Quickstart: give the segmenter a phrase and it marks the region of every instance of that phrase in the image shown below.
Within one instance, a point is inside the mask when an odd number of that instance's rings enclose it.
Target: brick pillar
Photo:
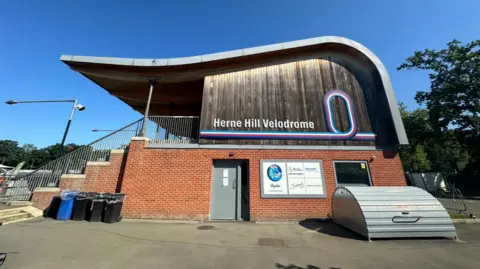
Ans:
[[[88,162],[86,165],[85,174],[66,174],[62,175],[59,184],[60,189],[64,190],[64,189],[84,191],[89,192],[105,192],[116,193],[121,192],[121,187],[125,165],[127,152],[124,150],[111,150],[109,161]]]
[[[375,156],[375,158],[371,158],[369,163],[373,186],[407,186],[406,182],[405,175],[401,161],[398,152],[390,150],[384,150],[382,151],[378,151],[372,152],[372,157]]]
[[[60,196],[60,192],[61,192],[60,188],[50,188],[44,187],[46,188],[36,188],[33,193],[31,200],[33,206],[39,209],[43,210],[47,209],[50,205],[53,198],[57,196]]]
[[[140,191],[145,188],[141,187],[144,182],[138,182],[139,174],[142,167],[143,157],[142,153],[149,140],[148,138],[144,137],[134,137],[131,141],[129,147],[129,152],[125,166],[123,177],[123,181],[121,187],[122,192],[126,194],[127,196],[122,209],[122,215],[128,218],[140,218],[141,216],[136,213],[136,206],[139,206],[134,199],[129,199],[129,195],[137,196],[135,192]]]
[[[65,189],[71,190],[75,190],[82,191],[84,188],[84,184],[86,179],[86,175],[80,174],[63,174],[61,177],[59,184],[59,188],[62,190],[67,190]]]

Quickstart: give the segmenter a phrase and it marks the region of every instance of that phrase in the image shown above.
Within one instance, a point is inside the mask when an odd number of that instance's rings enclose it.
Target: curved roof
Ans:
[[[203,77],[210,75],[223,73],[275,63],[298,57],[304,57],[320,50],[350,54],[367,62],[377,71],[381,79],[387,98],[396,131],[399,144],[408,144],[408,141],[389,76],[385,67],[376,55],[362,45],[352,40],[346,38],[333,36],[320,37],[218,53],[187,57],[163,59],[143,59],[62,55],[61,60],[72,68],[122,100],[139,112],[143,111],[148,91],[148,80],[158,81],[151,104],[156,107],[151,114],[160,114],[191,115],[201,108],[201,103],[190,103],[189,100],[201,100],[201,94],[203,86]]]

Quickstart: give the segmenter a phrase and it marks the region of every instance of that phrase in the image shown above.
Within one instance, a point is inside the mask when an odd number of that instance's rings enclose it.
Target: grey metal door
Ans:
[[[213,170],[211,200],[211,219],[220,220],[236,220],[237,198],[237,164],[234,162],[221,161],[223,162],[214,162]]]

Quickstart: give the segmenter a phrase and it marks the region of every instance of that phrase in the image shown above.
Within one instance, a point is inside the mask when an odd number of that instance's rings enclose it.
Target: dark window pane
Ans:
[[[353,184],[357,185],[359,184],[366,185],[370,186],[369,173],[368,175],[367,164],[364,162],[334,162],[337,181],[338,185],[348,185]]]

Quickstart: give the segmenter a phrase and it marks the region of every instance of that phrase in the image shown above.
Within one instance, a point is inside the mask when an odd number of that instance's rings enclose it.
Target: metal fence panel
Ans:
[[[138,120],[91,143],[67,154],[47,164],[28,174],[7,179],[7,185],[4,197],[8,200],[29,200],[34,190],[39,187],[56,187],[60,179],[63,174],[83,174],[87,162],[92,161],[109,161],[110,150],[117,149],[123,149],[127,148],[130,142],[131,138],[137,135],[143,120]]]

